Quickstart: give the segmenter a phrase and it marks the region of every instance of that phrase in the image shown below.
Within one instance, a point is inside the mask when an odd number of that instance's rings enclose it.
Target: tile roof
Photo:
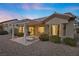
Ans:
[[[29,21],[28,24],[31,25],[43,24],[48,21],[52,18],[57,17],[58,18],[65,19],[69,21],[70,20],[74,20],[72,19],[76,17],[71,13],[65,13],[63,14],[55,13],[47,17],[44,17],[36,19],[30,20],[32,19],[26,19],[20,20],[14,19],[2,22],[0,23],[10,22],[11,21],[15,21],[15,23],[21,23]]]
[[[51,15],[43,21],[44,23],[48,21],[52,18],[56,18],[55,17],[68,20],[68,21],[71,20],[72,20],[76,17],[74,16],[70,17],[69,15],[65,14],[64,14],[55,13]]]
[[[16,21],[16,23],[21,23],[26,22],[31,20],[29,19],[24,19]]]
[[[68,12],[63,14],[71,17],[77,17],[70,12]]]
[[[44,17],[35,19],[33,20],[39,21],[43,21],[48,17]]]

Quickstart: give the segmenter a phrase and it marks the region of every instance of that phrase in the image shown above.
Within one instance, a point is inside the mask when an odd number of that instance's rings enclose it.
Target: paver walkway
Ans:
[[[28,46],[25,46],[10,40],[8,40],[12,38],[8,35],[4,35],[6,36],[0,36],[0,55],[4,56],[2,55],[7,56],[11,56],[9,55],[14,56],[61,56],[59,55],[64,56],[73,56],[77,55],[78,57],[79,53],[79,47],[71,47],[66,45],[60,44],[55,44],[51,42],[47,41],[49,42],[45,42],[39,41],[34,43]]]

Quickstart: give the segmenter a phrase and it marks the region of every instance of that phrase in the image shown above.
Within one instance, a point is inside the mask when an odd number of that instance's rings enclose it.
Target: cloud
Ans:
[[[66,10],[70,10],[74,11],[79,10],[79,5],[78,7],[76,6],[73,6],[65,8]]]
[[[52,10],[54,9],[50,7],[46,7],[42,5],[44,4],[36,3],[34,4],[24,4],[22,5],[22,9],[27,10],[32,10],[30,9],[39,10]]]
[[[30,4],[23,4],[22,7],[22,9],[28,10],[32,8],[28,5]]]
[[[39,18],[39,15],[35,15],[27,14],[22,16],[19,14],[8,11],[2,10],[0,10],[0,22],[7,21],[8,20],[17,19],[21,20],[27,18],[32,19]]]
[[[16,13],[11,12],[3,10],[0,10],[0,22],[7,21],[5,20],[17,19],[22,19],[23,17]]]
[[[71,10],[79,10],[79,7],[70,7]]]
[[[41,17],[40,15],[26,15],[26,18],[33,19],[35,19]]]

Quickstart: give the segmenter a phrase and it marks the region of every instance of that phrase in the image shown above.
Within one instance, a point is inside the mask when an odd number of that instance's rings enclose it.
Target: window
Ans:
[[[77,28],[76,31],[76,33],[79,33],[79,28]]]
[[[8,27],[8,24],[3,25],[6,27]]]
[[[16,26],[19,26],[17,23]]]
[[[11,24],[8,25],[11,26]]]
[[[19,27],[19,32],[22,33],[20,32],[24,33],[24,27],[22,26]]]
[[[44,33],[44,27],[39,27],[38,30],[39,33]]]
[[[57,25],[52,25],[52,35],[59,35],[59,25],[55,24]]]

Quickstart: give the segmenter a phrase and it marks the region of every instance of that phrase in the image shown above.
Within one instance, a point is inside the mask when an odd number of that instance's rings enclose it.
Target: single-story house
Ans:
[[[75,31],[75,27],[74,23],[75,25],[75,20],[76,16],[71,13],[66,13],[62,14],[58,13],[55,13],[51,15],[50,16],[36,19],[32,20],[28,19],[20,20],[15,20],[13,24],[15,25],[15,23],[17,27],[18,25],[18,31],[21,32],[25,33],[26,31],[27,35],[29,31],[31,36],[32,35],[38,36],[42,33],[46,33],[50,35],[49,36],[53,35],[57,35],[61,37],[69,37],[74,38]],[[11,21],[10,24],[12,24]],[[27,25],[24,25],[25,24]],[[25,28],[26,27],[28,28]]]
[[[3,30],[8,32],[11,33],[12,25],[11,27],[12,23],[16,23],[14,22],[19,20],[15,19],[12,19],[12,20],[5,21],[0,23],[1,27],[2,25]]]

